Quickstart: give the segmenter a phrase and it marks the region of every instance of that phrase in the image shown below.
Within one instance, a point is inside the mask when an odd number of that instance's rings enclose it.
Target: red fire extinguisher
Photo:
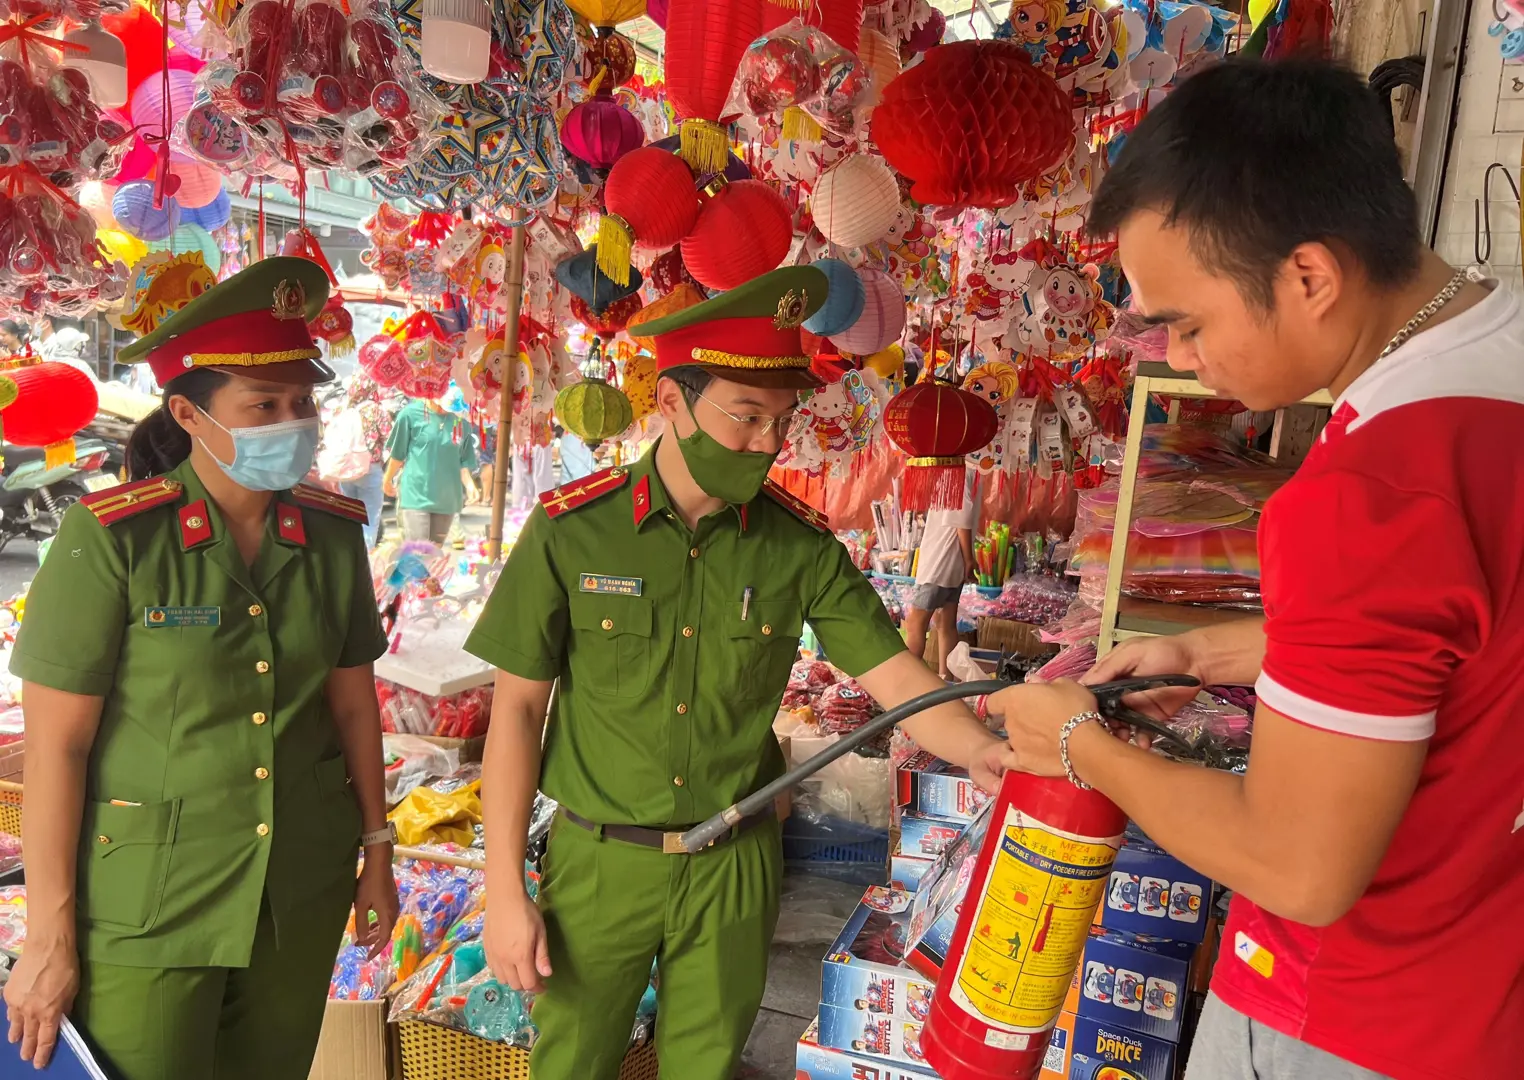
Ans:
[[[1052,1029],[1060,1013],[1125,829],[1127,816],[1100,792],[1078,788],[1063,778],[1045,778],[1012,771],[1005,775],[985,840],[977,860],[920,1042],[927,1060],[945,1080],[1031,1080],[1041,1070]]]

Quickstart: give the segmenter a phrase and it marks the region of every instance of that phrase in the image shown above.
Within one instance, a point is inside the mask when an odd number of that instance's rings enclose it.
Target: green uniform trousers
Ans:
[[[637,1006],[649,980],[653,957],[658,963],[656,1043],[662,1076],[682,1080],[731,1080],[761,1004],[772,937],[777,923],[782,875],[781,825],[773,819],[697,856],[677,855],[597,836],[560,817],[553,823],[539,893],[553,971],[531,1012],[541,1035],[531,1057],[531,1080],[615,1080],[626,1052]]]
[[[278,933],[267,903],[262,904],[249,967],[146,968],[84,961],[72,1016],[114,1080],[304,1080],[308,1076],[322,1025],[328,986],[353,897],[352,884],[316,896],[299,917],[285,920]]]

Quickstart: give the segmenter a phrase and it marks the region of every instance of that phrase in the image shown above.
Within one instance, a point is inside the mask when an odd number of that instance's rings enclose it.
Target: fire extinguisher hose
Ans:
[[[772,805],[777,796],[790,790],[831,762],[863,745],[884,730],[924,710],[953,701],[999,692],[1012,684],[1001,680],[985,680],[946,686],[921,695],[885,712],[839,740],[784,775],[682,835],[681,843],[689,854],[699,852],[744,819]]]

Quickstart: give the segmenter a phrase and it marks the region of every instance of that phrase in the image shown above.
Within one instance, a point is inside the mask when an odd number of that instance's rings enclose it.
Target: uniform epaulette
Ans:
[[[308,484],[301,484],[291,490],[294,501],[304,507],[323,511],[364,524],[368,523],[368,512],[363,501]]]
[[[570,510],[576,509],[623,487],[629,478],[628,469],[616,467],[597,472],[552,490],[541,493],[539,499],[548,517],[554,518]]]
[[[793,494],[770,478],[763,484],[763,491],[781,505],[807,524],[821,532],[830,532],[830,525],[828,517]]]
[[[85,495],[78,501],[97,517],[101,524],[107,526],[150,509],[177,501],[181,494],[183,486],[180,482],[166,477],[153,477],[148,479],[118,485]]]

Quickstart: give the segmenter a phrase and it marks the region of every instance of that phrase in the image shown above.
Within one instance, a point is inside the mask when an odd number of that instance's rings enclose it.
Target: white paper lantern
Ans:
[[[888,275],[876,269],[866,267],[857,271],[865,289],[865,300],[862,313],[854,324],[846,330],[832,335],[830,340],[841,352],[865,356],[878,352],[899,339],[906,324],[906,305],[904,293],[898,283]]]
[[[120,109],[128,103],[128,75],[125,45],[119,38],[105,30],[98,21],[93,20],[86,25],[68,34],[63,40],[83,47],[83,51],[70,49],[63,52],[63,66],[84,71],[96,103],[103,108]]]
[[[882,34],[869,27],[864,27],[860,34],[858,55],[870,73],[874,91],[874,104],[880,99],[885,87],[902,71],[898,45]]]
[[[817,179],[810,201],[810,210],[816,226],[825,237],[838,246],[848,248],[859,247],[882,239],[892,227],[901,204],[898,185],[893,172],[881,158],[865,154],[852,154],[826,171]]]
[[[491,40],[491,13],[482,0],[424,0],[421,16],[421,60],[424,70],[432,76],[451,83],[472,84],[483,81],[489,73]]]

